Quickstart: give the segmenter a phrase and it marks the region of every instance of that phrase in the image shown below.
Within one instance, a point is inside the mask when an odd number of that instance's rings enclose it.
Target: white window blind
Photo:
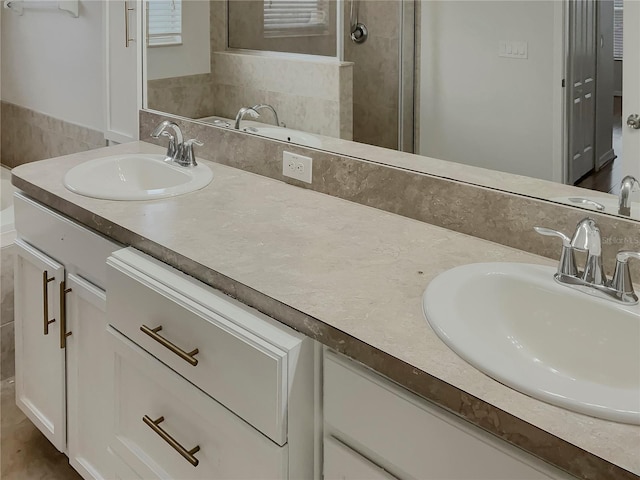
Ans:
[[[182,43],[182,0],[148,0],[148,19],[147,23],[148,27],[148,46],[154,46],[174,45]]]
[[[323,35],[328,33],[329,15],[329,0],[264,0],[264,37],[277,37]]]
[[[614,0],[614,59],[618,60],[622,60],[623,54],[623,0]]]

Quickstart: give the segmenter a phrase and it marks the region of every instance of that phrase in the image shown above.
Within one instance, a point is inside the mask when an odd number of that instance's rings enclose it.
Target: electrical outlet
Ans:
[[[284,151],[283,154],[283,175],[292,178],[308,183],[312,183],[312,158]]]

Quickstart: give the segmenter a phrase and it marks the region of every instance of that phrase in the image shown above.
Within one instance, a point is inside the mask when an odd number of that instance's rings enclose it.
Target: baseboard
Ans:
[[[614,151],[613,148],[612,148],[599,157],[597,164],[597,170],[601,169],[604,166],[609,162],[614,160],[617,156],[616,156]]]

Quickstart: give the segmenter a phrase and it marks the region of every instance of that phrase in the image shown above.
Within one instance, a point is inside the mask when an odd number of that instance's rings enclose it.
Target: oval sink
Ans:
[[[207,166],[200,164],[195,167],[183,167],[165,162],[165,155],[141,154],[125,154],[98,158],[81,164],[69,170],[65,176],[63,182],[66,188],[75,193],[85,196],[102,199],[117,200],[148,200],[175,196],[201,189],[210,183],[213,177],[211,170]]]
[[[465,265],[444,272],[430,283],[423,296],[423,309],[428,322],[440,338],[463,359],[501,383],[536,398],[574,411],[609,420],[640,425],[640,306],[625,306],[564,287],[553,280],[555,268],[535,265],[508,263],[485,263]]]

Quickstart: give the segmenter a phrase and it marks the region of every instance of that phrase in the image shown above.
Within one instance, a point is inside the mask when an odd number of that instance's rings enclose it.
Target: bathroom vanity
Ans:
[[[487,377],[460,359],[436,337],[423,318],[420,296],[432,278],[444,270],[471,262],[502,261],[553,265],[551,260],[409,219],[298,188],[208,161],[215,179],[207,187],[187,195],[148,202],[116,202],[83,197],[67,191],[60,180],[67,170],[92,158],[119,153],[162,153],[162,148],[140,142],[25,165],[14,170],[13,182],[24,194],[16,199],[16,223],[19,240],[17,279],[17,403],[85,478],[381,478],[536,478],[633,479],[640,473],[640,428],[589,417],[529,398]]]

